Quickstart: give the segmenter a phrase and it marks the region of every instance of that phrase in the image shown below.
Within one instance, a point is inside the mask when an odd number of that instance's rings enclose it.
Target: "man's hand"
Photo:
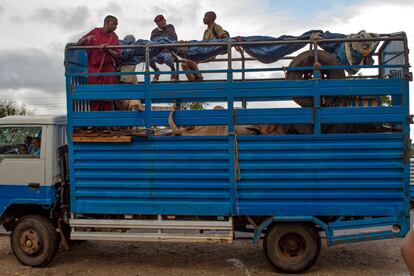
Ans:
[[[98,48],[101,52],[103,50],[107,51],[109,49],[105,49],[107,45],[108,44],[102,44],[98,46]]]
[[[96,40],[96,37],[93,35],[88,35],[90,36],[86,36],[80,39],[77,44],[80,45],[85,45],[85,43],[91,44],[90,43],[92,42],[90,41]]]
[[[96,37],[94,35],[90,35],[86,37],[85,38],[88,43],[89,43],[93,40],[96,40]]]
[[[110,49],[104,48],[108,45],[106,45],[103,47],[104,51],[105,51],[115,58],[115,59],[119,59],[120,57],[119,53],[115,50],[114,49]]]

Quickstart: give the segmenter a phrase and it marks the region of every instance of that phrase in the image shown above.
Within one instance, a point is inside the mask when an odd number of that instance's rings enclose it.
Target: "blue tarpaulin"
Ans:
[[[252,57],[263,63],[273,63],[290,54],[306,46],[308,43],[301,43],[297,44],[286,44],[264,45],[246,45],[242,46],[246,53]],[[187,47],[179,47],[167,48],[181,58],[188,59],[199,62],[211,59],[218,55],[222,55],[227,53],[227,46],[191,46]],[[311,30],[299,36],[292,36],[284,35],[277,38],[266,36],[248,36],[231,38],[232,41],[251,42],[276,41],[303,40],[310,40],[312,36],[317,34],[319,38],[331,39],[345,38],[349,36],[343,34],[324,32],[320,30]],[[343,65],[350,65],[345,50],[345,42],[327,42],[318,44],[321,48],[337,56],[337,58]],[[123,64],[138,64],[145,61],[145,48],[136,48],[134,49],[122,49],[121,58]],[[177,43],[177,41],[173,41],[165,37],[161,37],[155,41],[139,40],[132,42],[121,41],[120,45],[139,45],[164,44]],[[150,57],[154,57],[165,48],[150,48]],[[355,51],[350,52],[358,64],[362,59],[362,55]],[[227,42],[228,38],[208,41],[211,42]],[[207,41],[187,41],[193,43],[204,43]]]

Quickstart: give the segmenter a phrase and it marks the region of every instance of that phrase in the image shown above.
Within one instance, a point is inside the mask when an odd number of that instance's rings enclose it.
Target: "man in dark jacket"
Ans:
[[[169,39],[173,41],[177,41],[177,37],[174,26],[171,24],[167,24],[165,18],[161,15],[157,15],[153,21],[157,24],[157,28],[152,31],[150,40],[155,41],[160,38],[164,37]],[[170,67],[172,72],[176,71],[175,70],[175,66],[174,64],[175,60],[173,55],[168,49],[164,49],[163,51],[156,56],[150,60],[150,64],[151,68],[155,71],[160,71],[156,64],[156,63],[161,64],[165,64]],[[174,72],[171,76],[171,81],[175,83],[178,79],[177,76]],[[153,82],[159,81],[159,74],[154,75]]]

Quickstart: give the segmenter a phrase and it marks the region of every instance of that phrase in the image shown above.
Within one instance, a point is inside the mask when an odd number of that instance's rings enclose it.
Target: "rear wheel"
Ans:
[[[51,221],[39,215],[29,215],[21,218],[12,232],[11,237],[11,245],[13,252],[16,257],[22,264],[34,267],[43,267],[50,263],[53,260],[57,253],[59,245],[58,235],[54,226]]]
[[[265,255],[271,264],[279,271],[287,273],[298,273],[309,269],[316,261],[319,255],[321,247],[321,242],[319,234],[316,228],[312,225],[296,223],[280,223],[272,226],[265,235],[263,243]]]

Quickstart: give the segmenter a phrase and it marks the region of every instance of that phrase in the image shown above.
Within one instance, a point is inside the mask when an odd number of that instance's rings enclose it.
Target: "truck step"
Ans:
[[[126,241],[154,241],[177,242],[219,242],[230,243],[233,239],[233,225],[232,218],[225,220],[202,221],[196,220],[163,220],[160,215],[158,220],[132,220],[124,219],[120,220],[104,219],[70,219],[70,225],[72,230],[71,235],[71,239],[76,240],[103,240]]]
[[[105,240],[110,241],[139,241],[143,242],[148,241],[156,242],[154,241],[163,242],[210,242],[227,243],[231,243],[233,239],[232,235],[193,234],[188,234],[180,233],[182,234],[162,233],[129,233],[107,232],[84,232],[76,231],[71,233],[71,240],[94,240],[101,241]]]

